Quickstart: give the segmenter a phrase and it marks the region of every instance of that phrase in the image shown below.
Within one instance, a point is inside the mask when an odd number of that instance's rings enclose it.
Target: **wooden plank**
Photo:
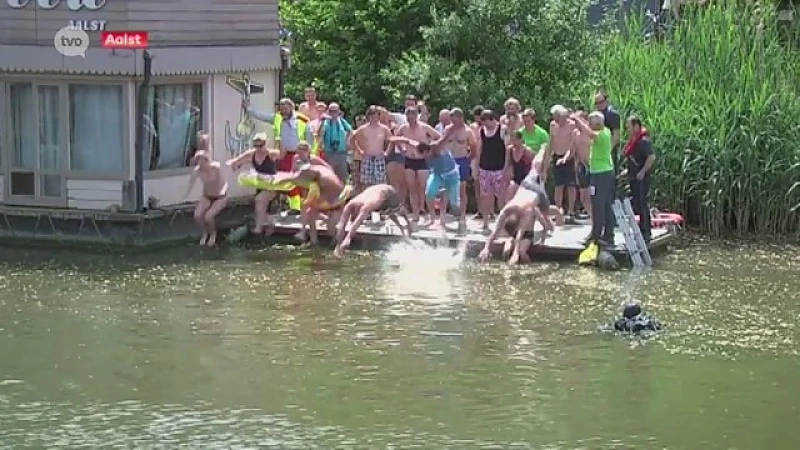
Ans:
[[[122,192],[123,186],[123,181],[107,180],[90,180],[68,179],[67,182],[67,187],[68,191],[73,190],[92,190],[113,191]]]
[[[590,233],[592,227],[587,223],[582,224],[558,226],[552,236],[547,238],[544,244],[536,248],[536,252],[576,255],[585,248],[584,242]],[[455,246],[462,242],[472,246],[485,243],[487,235],[480,230],[481,222],[473,221],[467,221],[468,229],[466,233],[461,235],[450,229],[445,233],[439,230],[418,226],[414,233],[416,237],[434,241],[445,239]],[[368,222],[359,228],[358,236],[365,237],[394,240],[400,237],[400,231],[388,221],[375,224]],[[289,216],[278,218],[276,222],[276,233],[283,234],[295,234],[300,228],[299,218]],[[650,247],[660,245],[666,242],[671,234],[666,228],[653,229],[653,240]],[[624,237],[621,230],[617,229],[615,235],[616,253],[621,254],[625,252]],[[322,233],[326,228],[325,223],[321,221],[316,226]],[[541,227],[537,224],[536,231],[541,232]],[[503,242],[507,238],[503,238],[498,241]]]
[[[75,199],[69,197],[68,203],[68,207],[70,208],[86,210],[107,210],[113,206],[121,204],[121,198],[116,201],[106,200]]]

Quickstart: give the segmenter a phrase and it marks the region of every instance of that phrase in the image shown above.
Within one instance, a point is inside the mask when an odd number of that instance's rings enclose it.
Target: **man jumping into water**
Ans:
[[[198,150],[192,158],[195,168],[190,177],[188,188],[184,197],[188,196],[199,177],[203,187],[203,194],[197,203],[194,215],[195,222],[200,226],[202,233],[199,245],[212,247],[216,244],[217,230],[215,222],[216,216],[227,206],[227,197],[228,185],[221,171],[221,165],[218,161],[214,161],[207,150]]]
[[[543,166],[541,157],[537,157],[533,163],[533,168],[521,183],[517,191],[500,212],[494,229],[487,239],[484,247],[479,256],[479,260],[484,261],[489,260],[491,246],[502,228],[511,238],[504,244],[503,257],[508,259],[509,264],[525,263],[530,262],[529,253],[530,248],[534,243],[534,217],[544,228],[540,243],[554,230],[553,223],[545,216],[549,214],[554,215],[556,224],[561,226],[564,222],[564,217],[560,208],[550,204],[549,198],[541,181],[540,172]]]
[[[335,236],[335,227],[338,221],[341,210],[353,194],[353,187],[346,184],[338,177],[330,166],[310,163],[298,168],[295,172],[280,172],[272,178],[275,183],[288,182],[300,186],[308,187],[309,191],[303,206],[308,213],[304,214],[302,228],[308,225],[310,232],[309,243],[315,246],[318,242],[318,235],[316,227],[316,222],[320,213],[327,214],[326,229],[331,238]]]
[[[334,254],[340,258],[349,247],[355,234],[366,219],[374,212],[378,212],[389,217],[398,227],[405,236],[410,237],[413,230],[412,225],[402,201],[395,188],[387,184],[377,184],[369,187],[348,202],[342,213],[337,226],[337,244]],[[397,216],[402,216],[407,225],[402,225]],[[345,229],[352,218],[352,223],[349,231]]]

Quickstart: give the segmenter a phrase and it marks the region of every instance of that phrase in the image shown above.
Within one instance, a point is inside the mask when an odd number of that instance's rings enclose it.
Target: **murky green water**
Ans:
[[[467,263],[455,271],[445,252],[407,252],[354,254],[342,262],[323,254],[237,249],[206,253],[193,248],[146,256],[46,254],[3,250],[0,266],[0,448],[246,448],[323,449],[344,448],[747,449],[797,449],[800,445],[800,377],[798,318],[800,314],[800,260],[797,249],[725,246],[696,242],[661,259],[656,272],[641,278],[553,264],[516,269]],[[659,337],[644,342],[596,333],[597,326],[612,319],[621,303],[631,297],[641,300],[669,329]]]

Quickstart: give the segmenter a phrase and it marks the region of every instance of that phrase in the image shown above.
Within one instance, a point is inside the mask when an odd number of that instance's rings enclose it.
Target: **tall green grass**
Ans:
[[[774,7],[758,4],[746,6],[739,2],[713,3],[702,8],[687,11],[682,22],[669,37],[659,42],[646,42],[638,33],[644,23],[633,17],[627,24],[628,32],[611,37],[600,58],[600,77],[623,115],[638,113],[651,130],[658,158],[654,182],[654,199],[659,206],[684,212],[690,222],[712,235],[759,233],[773,235],[800,234],[800,52],[780,36]]]

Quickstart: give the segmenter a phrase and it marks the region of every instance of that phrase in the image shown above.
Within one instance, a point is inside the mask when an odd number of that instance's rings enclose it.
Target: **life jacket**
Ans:
[[[310,121],[309,117],[295,110],[294,115],[297,120],[297,130],[299,141],[306,141],[306,131]],[[273,131],[275,142],[280,140],[283,118],[282,114],[276,114],[273,123]],[[312,142],[308,142],[311,147],[311,154],[318,155],[318,144],[316,139],[312,139]]]

